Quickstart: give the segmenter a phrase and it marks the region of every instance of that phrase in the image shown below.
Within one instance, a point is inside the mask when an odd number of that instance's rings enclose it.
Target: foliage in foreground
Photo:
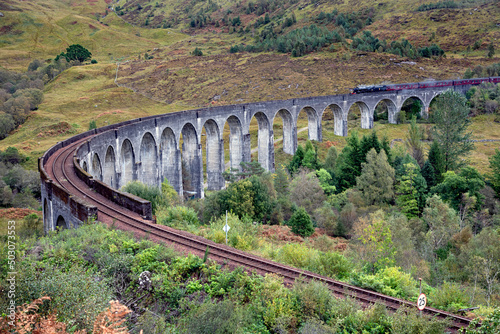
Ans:
[[[10,326],[7,318],[0,318],[0,330],[3,332],[9,332],[12,330],[19,334],[26,334],[30,333],[43,334],[50,334],[54,333],[65,334],[85,334],[86,330],[80,330],[68,329],[65,323],[58,321],[56,312],[44,315],[39,312],[41,307],[45,302],[50,303],[51,297],[44,296],[18,307],[15,316],[14,326]],[[123,334],[128,332],[127,328],[123,325],[127,314],[131,312],[128,308],[117,301],[110,301],[110,307],[98,315],[93,325],[93,333]]]
[[[353,300],[335,298],[326,286],[317,282],[308,283],[299,281],[290,289],[284,287],[280,278],[270,275],[264,277],[247,273],[240,268],[233,271],[228,271],[215,263],[193,256],[179,257],[170,250],[146,240],[135,240],[129,234],[98,225],[83,225],[80,229],[66,230],[38,239],[25,239],[18,250],[19,262],[24,270],[30,265],[36,269],[23,275],[22,282],[32,281],[31,291],[20,291],[17,301],[19,306],[46,295],[39,288],[58,280],[49,275],[34,277],[42,268],[51,268],[65,274],[67,278],[84,276],[84,281],[105,285],[109,295],[94,287],[80,287],[75,279],[64,279],[58,290],[46,291],[51,298],[50,303],[40,304],[39,314],[51,316],[58,322],[62,322],[73,332],[78,330],[95,331],[94,323],[101,322],[103,318],[97,314],[104,312],[110,300],[118,299],[123,305],[117,314],[123,314],[126,306],[131,309],[126,322],[129,332],[138,333],[141,328],[152,332],[183,333],[253,333],[306,332],[314,328],[321,328],[323,332],[355,333],[359,332],[384,333],[397,329],[401,332],[410,332],[412,328],[418,328],[427,333],[441,333],[448,324],[417,317],[410,321],[403,321],[409,314],[399,313],[391,316],[380,304],[364,310]],[[72,313],[88,314],[86,322],[77,322]],[[83,290],[82,299],[75,297],[75,289]],[[104,300],[102,307],[95,304],[97,297]],[[95,316],[90,316],[90,311],[96,311]],[[86,268],[84,273],[77,268]]]

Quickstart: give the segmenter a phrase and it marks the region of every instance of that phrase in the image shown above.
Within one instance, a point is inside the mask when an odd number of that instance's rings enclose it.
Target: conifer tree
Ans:
[[[328,150],[323,167],[327,170],[334,170],[336,165],[336,162],[338,154],[336,148],[333,146],[331,146]]]
[[[299,170],[303,163],[303,161],[305,153],[303,148],[299,145],[288,167],[289,172],[293,175],[293,174]]]
[[[421,141],[423,137],[423,131],[417,124],[416,120],[416,116],[413,116],[409,125],[408,129],[408,133],[406,137],[405,144],[413,158],[416,160],[420,167],[422,167],[424,163],[423,145]]]
[[[438,183],[442,182],[443,178],[442,174],[445,172],[444,159],[442,154],[441,149],[437,141],[433,141],[428,156],[428,161],[433,168],[435,182]]]
[[[436,179],[436,177],[434,169],[431,163],[427,160],[422,168],[421,173],[425,180],[429,189],[433,187],[437,184]]]
[[[435,123],[433,130],[433,134],[442,151],[444,164],[444,171],[455,170],[464,165],[463,156],[467,155],[470,151],[474,149],[474,145],[471,141],[472,132],[466,132],[471,120],[468,117],[470,109],[467,105],[467,99],[459,93],[451,90],[449,90],[437,97],[435,105],[434,119]]]
[[[490,167],[492,171],[492,173],[488,176],[491,182],[493,188],[496,192],[498,197],[500,197],[500,150],[496,148],[495,154],[489,159],[490,163]]]
[[[274,179],[274,186],[278,196],[284,197],[288,196],[289,192],[289,176],[284,166],[280,165],[276,170],[276,175]]]
[[[387,157],[384,150],[381,150],[379,155],[373,147],[368,153],[366,157],[367,162],[362,164],[362,171],[360,176],[356,180],[358,189],[363,192],[366,202],[370,205],[390,201],[394,196],[394,192],[393,188],[395,173],[394,168],[390,166],[387,160]]]
[[[362,154],[358,135],[355,131],[347,138],[347,144],[342,151],[338,158],[337,163],[337,172],[339,183],[339,187],[341,191],[351,187],[356,184],[356,179],[361,173],[361,164],[364,160],[364,156]]]
[[[400,207],[402,212],[409,218],[417,217],[419,213],[417,198],[418,193],[414,183],[417,176],[416,169],[418,167],[411,163],[404,164],[404,172],[396,187],[396,204]]]
[[[367,161],[366,160],[366,156],[371,149],[373,148],[375,149],[377,153],[379,153],[382,147],[378,138],[375,131],[372,131],[371,135],[367,136],[363,136],[363,137],[360,144],[361,146],[361,150],[363,158],[363,162]]]
[[[312,223],[311,219],[309,215],[304,208],[301,207],[293,214],[288,223],[291,227],[292,232],[299,235],[303,237],[308,237],[314,233],[314,227]]]

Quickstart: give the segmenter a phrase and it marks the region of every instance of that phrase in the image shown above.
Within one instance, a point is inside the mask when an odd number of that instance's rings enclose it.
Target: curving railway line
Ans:
[[[40,161],[41,172],[45,172],[48,178],[74,196],[89,204],[97,207],[98,211],[97,219],[108,224],[113,224],[117,227],[132,232],[137,235],[146,235],[154,241],[168,243],[180,250],[202,256],[209,246],[209,257],[213,260],[233,266],[244,266],[250,271],[254,271],[260,274],[273,273],[282,276],[285,284],[289,285],[293,283],[295,279],[302,277],[307,280],[317,280],[326,284],[335,296],[349,296],[366,305],[378,302],[383,304],[390,310],[396,310],[401,307],[405,306],[416,309],[415,304],[407,301],[357,287],[306,271],[281,264],[219,244],[192,234],[156,224],[152,221],[143,219],[140,215],[122,207],[94,191],[81,179],[77,175],[75,169],[76,157],[75,153],[79,146],[91,137],[87,136],[56,150],[47,158],[43,157]],[[468,325],[471,319],[432,308],[426,308],[423,313],[440,318],[448,318],[452,320],[451,332],[456,332],[460,328]]]

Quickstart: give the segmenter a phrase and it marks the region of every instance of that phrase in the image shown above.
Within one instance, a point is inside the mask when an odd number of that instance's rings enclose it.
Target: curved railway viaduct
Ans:
[[[309,139],[322,141],[322,115],[328,112],[333,113],[335,135],[347,136],[347,116],[352,106],[357,103],[361,111],[361,127],[368,129],[373,127],[373,115],[376,106],[383,101],[388,107],[390,123],[394,123],[404,101],[412,97],[421,100],[424,107],[421,113],[423,117],[427,117],[430,101],[449,87],[435,87],[424,89],[409,89],[348,95],[327,96],[207,108],[167,114],[131,120],[82,133],[54,145],[39,159],[44,227],[45,232],[56,229],[76,227],[94,217],[101,221],[142,234],[146,234],[157,241],[171,243],[188,248],[196,254],[201,255],[210,247],[210,258],[219,261],[226,261],[262,273],[276,273],[282,275],[286,283],[291,284],[298,276],[323,281],[337,296],[348,295],[363,303],[383,302],[389,309],[395,310],[402,306],[415,307],[412,303],[366,290],[311,273],[257,257],[214,242],[163,226],[155,225],[152,219],[151,203],[135,196],[116,190],[129,181],[137,179],[151,185],[159,185],[162,178],[167,178],[177,191],[182,195],[182,169],[189,172],[195,195],[203,198],[202,128],[206,133],[206,153],[207,181],[209,189],[221,189],[224,185],[222,174],[224,167],[224,149],[222,131],[227,122],[229,126],[230,167],[239,167],[240,161],[250,161],[250,122],[255,116],[258,124],[258,160],[266,170],[274,170],[273,120],[278,116],[283,122],[284,152],[293,154],[297,146],[297,120],[300,112],[306,112],[308,119]],[[450,317],[454,323],[450,328],[452,332],[469,324],[470,319],[427,307],[425,313],[443,318]],[[453,87],[464,94],[471,85]]]
[[[283,151],[292,155],[297,147],[297,121],[300,113],[305,111],[308,121],[308,136],[310,140],[322,141],[322,118],[329,112],[333,117],[335,135],[347,136],[347,119],[353,105],[358,105],[361,112],[361,129],[373,129],[373,115],[378,104],[386,103],[390,123],[396,123],[397,116],[406,100],[413,98],[420,100],[423,106],[421,113],[422,117],[428,117],[429,105],[435,97],[451,87],[439,87],[439,81],[433,87],[416,89],[404,89],[391,91],[312,97],[205,108],[147,117],[115,124],[84,133],[59,143],[44,154],[40,162],[42,168],[47,162],[48,158],[56,149],[80,139],[88,137],[76,151],[77,163],[92,180],[93,186],[113,193],[118,202],[141,213],[145,217],[151,218],[151,213],[144,203],[138,204],[138,200],[125,200],[126,196],[115,190],[132,180],[138,180],[146,184],[160,186],[163,179],[167,179],[180,195],[187,191],[197,197],[204,197],[203,184],[207,184],[209,190],[221,190],[225,185],[222,175],[225,168],[223,130],[227,122],[230,130],[229,141],[230,168],[239,168],[241,162],[249,162],[251,158],[251,146],[250,123],[255,117],[258,124],[258,160],[264,169],[274,171],[274,144],[273,123],[276,118],[280,118],[283,125]],[[57,225],[76,226],[84,220],[76,209],[82,200],[58,188],[48,177],[46,181],[42,172],[42,197],[45,230],[53,230]],[[206,174],[204,174],[202,151],[202,131],[204,127],[206,134]],[[182,174],[183,167],[189,178],[191,189],[183,189]],[[451,88],[465,93],[472,85],[463,85]],[[61,196],[54,198],[53,194],[58,192]]]

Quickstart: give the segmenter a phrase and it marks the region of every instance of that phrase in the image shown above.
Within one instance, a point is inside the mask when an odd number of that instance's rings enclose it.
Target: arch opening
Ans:
[[[298,133],[302,132],[304,128],[303,129],[305,119],[305,115],[307,115],[307,121],[308,139],[318,141],[320,140],[319,133],[319,119],[317,111],[313,108],[309,106],[302,108],[298,115],[297,121],[297,125]]]
[[[273,121],[273,141],[275,156],[281,154],[281,152],[288,154],[293,155],[295,150],[294,137],[293,117],[290,112],[286,109],[280,109],[275,115]],[[281,118],[281,122],[277,119]]]
[[[224,161],[223,154],[223,144],[221,140],[219,128],[216,122],[210,119],[205,122],[202,131],[202,138],[205,137],[204,144],[202,140],[202,146],[204,146],[206,155],[205,154],[204,174],[208,190],[220,190],[224,185],[222,177],[223,165]]]
[[[88,172],[88,166],[86,161],[83,161],[82,165],[82,169],[86,172]]]
[[[129,182],[136,179],[135,166],[135,156],[132,144],[129,139],[125,139],[122,144],[121,151],[121,168],[120,187],[124,186]]]
[[[45,197],[44,201],[43,210],[43,217],[44,225],[47,229],[47,226],[50,226],[50,211],[47,199]]]
[[[68,227],[66,222],[62,215],[59,215],[56,222],[56,230],[60,230],[67,229]]]
[[[398,113],[394,121],[398,124],[406,123],[409,120],[414,116],[418,119],[420,119],[424,113],[424,109],[425,103],[419,98],[414,96],[406,99],[403,103],[401,109]],[[400,112],[404,110],[404,114]]]
[[[203,197],[202,193],[203,189],[202,187],[203,167],[199,150],[200,149],[196,130],[192,124],[186,123],[182,129],[181,134],[181,138],[182,148],[181,152],[182,162],[182,180],[183,194],[185,198]]]
[[[103,182],[109,185],[114,188],[118,187],[117,186],[116,181],[116,160],[114,150],[112,146],[108,146],[105,156],[104,168],[103,173]]]
[[[95,153],[92,155],[91,174],[94,178],[99,180],[102,181],[102,169],[100,159],[97,153]]]
[[[252,160],[256,161],[255,160],[253,152],[257,154],[257,160],[262,167],[267,171],[273,170],[274,157],[274,153],[272,145],[272,133],[270,127],[270,123],[266,115],[262,112],[256,112],[252,118],[250,125],[250,130],[251,132],[255,131],[255,123],[257,126],[257,136],[252,136],[251,139],[252,147],[254,147],[254,142],[257,147],[252,149]]]
[[[182,195],[182,182],[181,175],[180,152],[179,148],[177,144],[175,135],[172,129],[167,128],[162,132],[160,145],[161,165],[162,165],[161,178],[160,182],[163,182],[164,179],[167,179],[170,184],[178,193],[178,194]]]
[[[397,108],[395,104],[392,100],[388,99],[381,99],[376,105],[373,116],[374,122],[378,121],[385,122],[389,122],[390,119],[393,118],[397,111]]]
[[[434,123],[434,113],[437,99],[440,95],[444,93],[445,92],[440,92],[433,96],[428,105],[423,104],[422,107],[421,118],[427,119],[429,122]]]
[[[158,185],[157,176],[157,148],[156,143],[151,133],[146,132],[143,137],[141,142],[140,155],[140,165],[139,180],[143,183],[149,185],[156,186]]]
[[[373,115],[370,111],[369,107],[365,103],[361,101],[356,101],[358,102],[353,103],[348,110],[348,128],[354,128],[359,125],[362,129],[369,129],[373,128]]]
[[[338,136],[347,136],[347,125],[345,121],[344,123],[343,116],[343,111],[339,106],[335,104],[330,104],[323,112],[321,121],[322,125],[322,129],[323,133],[328,132],[332,132]]]

